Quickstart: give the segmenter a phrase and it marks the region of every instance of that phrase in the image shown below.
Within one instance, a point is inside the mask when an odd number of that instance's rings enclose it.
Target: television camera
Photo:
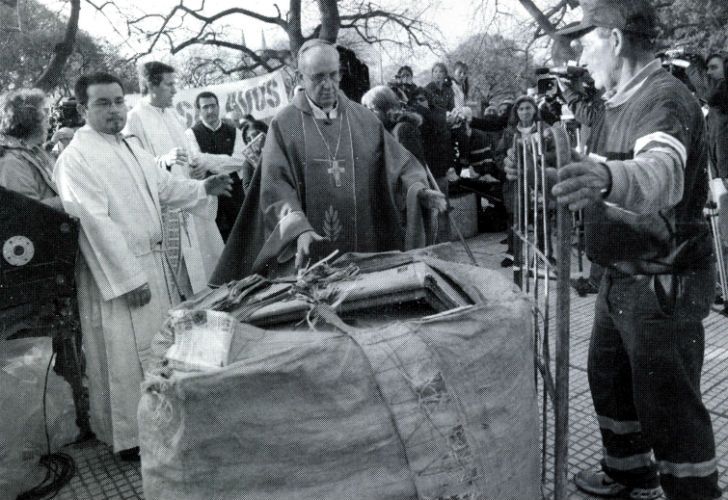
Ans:
[[[0,249],[0,341],[23,337],[50,336],[57,354],[55,371],[71,384],[77,417],[76,421],[82,439],[92,435],[89,425],[87,394],[82,382],[83,368],[80,328],[74,278],[74,271],[78,250],[79,225],[77,220],[40,202],[0,186]]]
[[[549,67],[536,68],[535,72],[537,79],[537,94],[541,96],[555,96],[559,94],[558,78],[564,78],[570,80],[576,80],[585,79],[589,74],[586,68],[573,65],[566,66],[549,68]]]
[[[692,50],[684,47],[669,49],[656,55],[662,62],[662,66],[687,86],[693,93],[696,89],[688,74],[688,69],[693,65],[705,65],[704,58]]]
[[[51,127],[53,131],[55,131],[63,127],[74,128],[79,128],[85,124],[84,118],[80,115],[77,109],[77,102],[75,98],[71,97],[62,100],[61,102],[53,107],[51,115]]]

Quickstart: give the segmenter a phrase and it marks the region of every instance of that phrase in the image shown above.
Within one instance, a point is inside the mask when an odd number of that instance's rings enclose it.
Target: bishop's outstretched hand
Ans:
[[[307,231],[298,236],[297,241],[297,251],[295,257],[295,265],[296,269],[300,269],[303,266],[310,254],[310,250],[311,244],[315,241],[321,241],[327,239],[311,230],[312,231]]]

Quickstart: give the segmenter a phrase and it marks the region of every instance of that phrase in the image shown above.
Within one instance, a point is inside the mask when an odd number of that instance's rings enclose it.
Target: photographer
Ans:
[[[86,123],[77,110],[77,100],[73,97],[62,99],[61,103],[54,108],[51,119],[51,128],[53,131],[51,138],[44,145],[45,149],[57,157],[70,142],[75,132]]]
[[[550,76],[539,76],[537,83],[537,94],[539,98],[538,107],[543,121],[549,126],[553,125],[561,120],[562,108],[562,103],[559,97],[559,88],[557,78]]]
[[[720,498],[711,418],[701,400],[700,381],[704,344],[703,319],[709,314],[715,280],[710,231],[702,213],[707,194],[705,125],[700,105],[683,83],[669,74],[653,56],[657,14],[649,0],[596,0],[582,5],[584,17],[580,24],[556,33],[576,39],[583,49],[581,59],[594,79],[595,87],[606,91],[604,126],[596,140],[598,157],[581,157],[558,171],[559,183],[552,189],[560,204],[585,211],[587,250],[590,259],[608,268],[598,294],[588,364],[589,384],[605,447],[601,471],[580,471],[574,481],[580,489],[594,495],[649,499],[660,498],[660,483],[668,500]]]

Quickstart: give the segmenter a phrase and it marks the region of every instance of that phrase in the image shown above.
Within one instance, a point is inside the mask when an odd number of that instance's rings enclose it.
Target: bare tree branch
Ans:
[[[335,43],[338,37],[341,20],[337,3],[337,0],[318,0],[319,9],[321,21],[321,29],[319,33],[319,37],[326,40]]]
[[[334,41],[339,38],[340,30],[347,30],[368,44],[388,44],[403,47],[422,46],[434,51],[439,48],[435,35],[437,28],[421,21],[423,12],[411,12],[404,8],[385,9],[370,0],[316,0],[319,22],[309,33],[304,34],[302,15],[303,2],[299,0],[288,0],[288,11],[283,14],[278,3],[273,4],[274,14],[265,14],[250,8],[234,7],[215,11],[210,8],[214,3],[206,0],[178,0],[175,4],[165,11],[157,12],[149,10],[126,16],[127,30],[143,41],[144,45],[130,60],[137,60],[161,48],[165,43],[173,55],[193,46],[213,46],[240,52],[252,67],[269,71],[278,66],[287,53],[253,50],[229,37],[231,17],[238,15],[257,20],[282,29],[287,35],[291,54],[295,55],[304,40],[316,37]],[[85,0],[101,11],[114,5],[114,0]],[[426,6],[433,0],[425,0]]]
[[[177,53],[186,48],[196,45],[207,45],[226,48],[240,51],[247,55],[256,63],[251,69],[261,67],[268,71],[273,71],[273,69],[266,61],[253,51],[244,45],[213,38],[197,37],[199,38],[189,39],[182,43],[171,48],[172,54]]]

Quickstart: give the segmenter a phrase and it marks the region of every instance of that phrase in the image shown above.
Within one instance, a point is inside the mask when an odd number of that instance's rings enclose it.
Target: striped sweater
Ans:
[[[591,260],[629,274],[663,274],[680,272],[709,265],[712,249],[709,228],[702,214],[707,196],[707,148],[704,118],[698,102],[681,82],[662,69],[658,61],[648,64],[605,103],[604,124],[600,132],[597,154],[604,158],[612,176],[612,188],[605,202],[592,207],[585,212],[587,252]]]

